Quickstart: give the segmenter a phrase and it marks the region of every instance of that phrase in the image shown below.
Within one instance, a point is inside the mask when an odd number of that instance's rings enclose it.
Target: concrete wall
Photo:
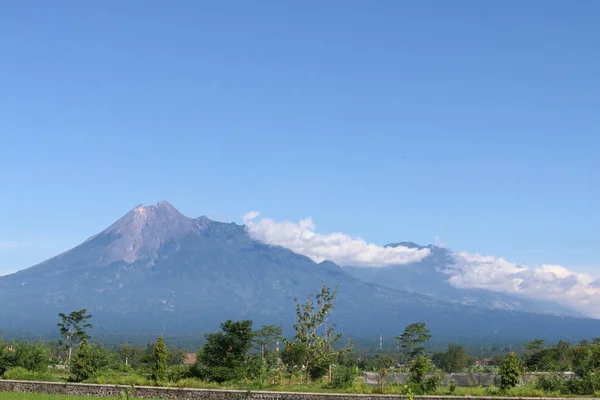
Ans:
[[[369,395],[351,394],[271,392],[261,391],[257,392],[226,390],[170,388],[137,386],[132,397],[151,399],[208,400],[368,400],[372,399],[383,400],[401,400],[403,396],[393,395]],[[66,383],[55,383],[23,381],[0,380],[0,392],[38,393],[106,397],[118,397],[120,393],[127,390],[128,386]],[[415,400],[452,400],[465,399],[464,397],[448,396],[415,396]],[[469,397],[469,400],[498,400],[498,398],[488,397]],[[501,400],[524,400],[528,398],[504,398]],[[538,398],[534,400],[566,400],[557,398],[549,399]],[[567,400],[575,400],[573,397]]]

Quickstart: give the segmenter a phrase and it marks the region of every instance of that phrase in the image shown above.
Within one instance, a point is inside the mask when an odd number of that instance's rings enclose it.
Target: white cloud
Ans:
[[[14,242],[1,242],[0,240],[0,249],[3,249],[14,248],[18,247],[18,244]]]
[[[452,253],[454,264],[448,265],[444,271],[448,276],[448,283],[459,288],[476,288],[516,295],[537,300],[555,301],[589,316],[600,318],[600,279],[595,280],[588,274],[575,272],[559,265],[546,264],[536,268],[510,262],[505,259],[464,252]],[[315,225],[310,217],[297,222],[277,221],[267,218],[259,218],[260,213],[254,211],[244,215],[244,222],[250,235],[254,238],[267,244],[285,247],[297,253],[307,256],[316,262],[330,260],[342,265],[366,267],[377,267],[408,264],[420,261],[431,253],[428,249],[411,249],[406,247],[386,248],[340,233],[321,234],[316,232]],[[447,247],[440,239],[436,237],[435,242],[438,247]]]
[[[449,283],[456,287],[485,289],[499,292],[515,294],[534,299],[557,301],[592,317],[600,318],[600,280],[595,281],[590,275],[572,271],[562,266],[547,264],[538,268],[534,268],[509,262],[504,259],[463,252],[453,254],[455,264],[447,268],[445,272],[450,275]]]
[[[367,267],[376,267],[414,263],[421,260],[430,254],[429,249],[413,249],[401,246],[393,248],[382,247],[366,241],[360,238],[353,238],[342,233],[319,234],[315,232],[316,227],[310,217],[301,220],[297,223],[286,221],[279,222],[268,218],[258,218],[260,213],[253,211],[245,215],[243,219],[249,233],[255,239],[271,245],[281,246],[308,257],[317,262],[328,260],[344,265]]]

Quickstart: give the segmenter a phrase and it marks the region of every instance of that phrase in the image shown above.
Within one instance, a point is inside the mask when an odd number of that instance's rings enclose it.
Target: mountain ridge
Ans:
[[[205,217],[191,218],[182,214],[167,202],[149,206],[137,206],[103,231],[70,250],[34,266],[10,275],[0,277],[0,302],[12,305],[0,309],[0,328],[6,330],[40,330],[55,327],[57,313],[86,307],[92,312],[98,329],[107,332],[156,332],[167,327],[172,332],[203,333],[215,328],[225,319],[253,319],[257,323],[276,323],[290,328],[294,318],[294,298],[302,300],[309,294],[317,291],[322,283],[339,286],[339,294],[333,319],[343,331],[355,336],[385,333],[396,334],[407,324],[417,321],[427,321],[432,330],[447,336],[484,337],[492,335],[516,336],[536,336],[547,331],[558,337],[577,338],[592,329],[600,329],[600,321],[572,318],[567,325],[562,318],[507,310],[491,310],[445,301],[437,297],[416,292],[402,291],[358,279],[336,264],[328,261],[317,264],[307,257],[282,247],[268,245],[252,238],[244,225],[213,221]],[[513,332],[509,325],[520,324],[520,332]]]

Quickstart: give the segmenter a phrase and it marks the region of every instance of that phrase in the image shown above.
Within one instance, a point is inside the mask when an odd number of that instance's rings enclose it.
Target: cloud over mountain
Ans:
[[[401,246],[395,247],[382,247],[359,238],[353,238],[342,233],[319,234],[315,232],[316,227],[310,217],[301,220],[297,223],[286,221],[279,222],[268,218],[259,218],[260,214],[254,211],[244,215],[244,222],[250,235],[255,239],[271,245],[281,246],[308,257],[317,262],[328,260],[341,265],[348,265],[366,267],[377,267],[408,264],[420,261],[431,253],[428,249],[418,249]]]
[[[451,253],[454,264],[449,264],[442,272],[448,275],[448,283],[455,287],[465,289],[483,289],[501,293],[512,294],[527,298],[539,300],[558,301],[562,304],[587,315],[600,318],[600,280],[595,280],[589,275],[572,271],[562,266],[547,264],[534,268],[510,262],[505,259],[465,252]],[[311,217],[303,219],[298,222],[278,221],[268,218],[261,218],[260,213],[253,211],[244,216],[244,222],[250,235],[255,239],[271,245],[281,246],[308,257],[317,262],[329,260],[344,266],[367,267],[383,267],[395,265],[407,265],[421,261],[430,255],[430,250],[426,248],[392,247],[382,247],[359,238],[353,238],[342,233],[321,234],[316,232],[316,227]]]
[[[590,316],[600,318],[600,280],[595,280],[589,275],[572,271],[562,266],[546,264],[538,268],[534,268],[509,262],[504,259],[463,252],[453,254],[455,264],[443,271],[449,275],[449,283],[458,288],[476,288],[514,294],[529,298],[558,301]]]

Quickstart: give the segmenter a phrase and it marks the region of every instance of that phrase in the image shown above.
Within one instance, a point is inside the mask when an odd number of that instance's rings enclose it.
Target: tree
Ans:
[[[431,339],[432,335],[428,332],[430,332],[426,327],[426,323],[423,322],[419,323],[414,323],[406,327],[403,333],[395,338],[400,348],[403,355],[404,361],[408,363],[412,359],[424,354],[424,348],[422,345],[426,342]]]
[[[308,382],[311,376],[315,378],[324,374],[334,358],[336,353],[333,347],[341,338],[342,334],[334,334],[335,325],[331,324],[327,325],[328,318],[334,307],[334,303],[337,293],[337,286],[332,290],[323,284],[321,288],[321,292],[315,296],[311,294],[308,296],[305,303],[301,304],[296,300],[296,308],[297,322],[293,325],[296,331],[295,340],[303,345],[305,352],[305,358],[304,362],[305,372],[305,381]]]
[[[281,326],[271,325],[263,325],[261,329],[254,331],[254,340],[256,344],[260,348],[261,352],[261,357],[264,362],[265,356],[265,349],[272,345],[276,344],[276,342],[282,339],[283,330]]]
[[[93,375],[94,371],[92,360],[87,341],[88,340],[84,337],[81,341],[79,348],[71,362],[71,371],[74,380],[79,381],[83,381],[89,378]]]
[[[377,364],[380,369],[383,368],[388,369],[394,366],[395,364],[394,360],[392,356],[388,354],[383,354],[378,358],[377,363]]]
[[[94,343],[96,344],[89,345],[89,349],[90,355],[92,361],[92,365],[95,371],[116,369],[118,366],[118,353],[112,350],[107,348],[100,344]]]
[[[167,351],[165,343],[162,335],[159,335],[156,344],[154,348],[153,356],[152,375],[152,379],[156,382],[161,382],[166,380],[166,375]]]
[[[463,371],[471,364],[472,360],[463,346],[453,344],[449,344],[446,352],[437,353],[431,358],[437,367],[448,373],[459,372]]]
[[[17,366],[22,367],[30,371],[44,372],[47,371],[49,352],[47,346],[42,343],[30,344],[22,342],[24,343],[17,343],[12,346],[13,350],[14,360],[13,366]]]
[[[514,352],[511,352],[505,360],[501,367],[499,372],[501,378],[501,382],[500,386],[503,390],[514,387],[519,383],[520,371],[518,360]]]
[[[428,358],[424,356],[418,356],[410,366],[409,370],[410,374],[409,380],[422,386],[425,380],[426,375],[431,372],[435,370],[434,366]]]
[[[64,345],[68,352],[67,360],[70,361],[73,347],[84,339],[88,340],[91,337],[86,333],[85,329],[92,329],[92,323],[87,322],[92,316],[91,314],[87,314],[87,309],[83,309],[78,311],[74,311],[67,315],[63,313],[58,313],[62,321],[56,324],[60,329],[60,333],[63,339],[59,344]]]
[[[168,348],[167,366],[174,366],[181,365],[184,363],[186,356],[186,351],[182,349],[174,348],[170,348],[169,350]]]
[[[294,343],[286,341],[281,353],[281,362],[285,365],[287,370],[290,375],[290,383],[293,376],[294,369],[304,364],[306,355],[306,351],[304,347],[301,343],[296,342]]]
[[[252,321],[247,320],[236,322],[229,320],[221,324],[221,332],[206,334],[206,343],[197,355],[197,363],[195,369],[196,374],[203,379],[220,383],[230,380],[242,378],[246,372],[245,365],[245,361],[247,360],[248,352],[252,345],[253,338]]]

